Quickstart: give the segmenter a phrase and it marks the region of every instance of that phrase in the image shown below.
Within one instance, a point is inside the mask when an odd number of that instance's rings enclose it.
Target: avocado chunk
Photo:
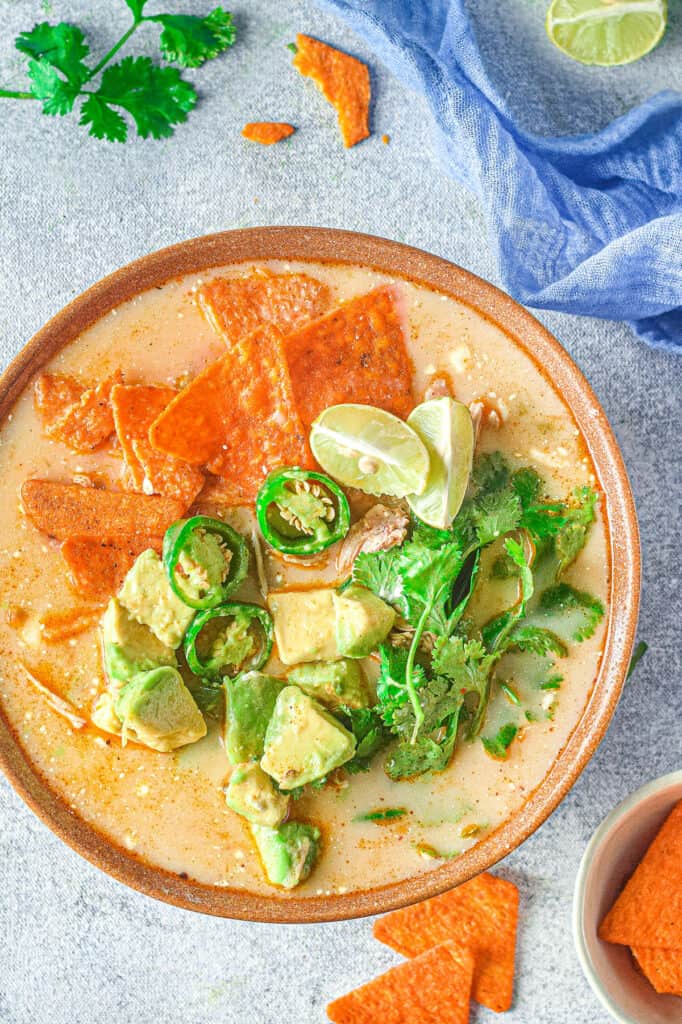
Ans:
[[[233,771],[225,791],[226,804],[235,812],[253,824],[265,826],[275,829],[286,817],[289,805],[289,797],[277,790],[269,776],[254,762],[237,765]]]
[[[206,724],[191,694],[177,669],[170,667],[161,667],[137,675],[122,687],[115,701],[115,711],[123,726],[122,735],[130,732],[137,741],[158,751],[167,752],[201,739],[207,732]]]
[[[315,589],[270,594],[267,601],[274,623],[274,629],[280,660],[287,665],[294,665],[303,662],[330,660],[340,657],[335,640],[333,589]]]
[[[320,831],[315,825],[293,821],[289,821],[275,829],[258,825],[251,825],[251,830],[269,883],[288,889],[293,888],[308,878],[317,860],[320,849]]]
[[[317,702],[295,686],[288,685],[279,693],[265,736],[265,745],[261,766],[277,783],[281,789],[287,791],[321,778],[350,759],[355,751],[355,738],[340,722]]]
[[[111,692],[106,691],[99,695],[96,701],[91,714],[91,721],[96,727],[105,732],[120,736],[122,732],[122,727],[121,722],[116,713],[114,708],[115,698]]]
[[[296,685],[306,693],[332,709],[344,706],[355,708],[365,708],[369,706],[369,695],[362,671],[357,661],[345,659],[300,665],[289,672],[288,681]]]
[[[389,605],[366,588],[358,585],[351,585],[341,593],[334,593],[333,598],[336,627],[336,641],[339,653],[345,657],[358,658],[366,657],[383,642],[394,625],[396,613]]]
[[[118,596],[119,601],[136,621],[147,626],[162,644],[173,649],[179,646],[187,629],[195,614],[195,610],[184,604],[171,588],[162,561],[153,549],[148,549],[140,554],[126,576]]]
[[[275,706],[278,694],[286,684],[282,681],[257,671],[243,673],[234,679],[226,679],[224,685],[226,698],[225,703],[225,722],[224,739],[226,752],[231,763],[235,764],[259,760],[263,755],[266,730]]]
[[[161,642],[148,627],[135,620],[115,597],[110,600],[100,624],[105,670],[110,680],[117,682],[126,682],[136,674],[161,666],[176,666],[176,658],[173,650]]]

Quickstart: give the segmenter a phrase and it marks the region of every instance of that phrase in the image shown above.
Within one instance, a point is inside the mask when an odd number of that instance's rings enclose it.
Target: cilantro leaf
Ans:
[[[541,627],[522,624],[512,629],[507,638],[506,649],[516,648],[522,651],[536,654],[542,656],[553,654],[559,657],[565,657],[569,653],[566,645],[556,634],[549,630]]]
[[[90,70],[83,62],[89,51],[83,34],[79,27],[72,24],[63,22],[53,26],[46,22],[35,25],[31,31],[22,33],[16,39],[15,46],[21,52],[26,54],[36,62],[49,65],[63,74],[68,82],[77,89],[89,76]]]
[[[497,734],[493,737],[482,737],[482,743],[487,753],[492,757],[498,760],[505,760],[508,755],[508,749],[511,744],[517,735],[518,729],[516,725],[512,723],[508,723],[500,728]]]
[[[506,487],[510,481],[511,473],[508,463],[500,450],[489,453],[485,453],[477,459],[472,472],[472,482],[478,491],[493,491],[500,490]]]
[[[579,643],[592,636],[605,613],[604,607],[600,600],[586,592],[580,591],[565,583],[560,583],[545,590],[540,599],[538,613],[541,617],[550,618],[555,622],[555,631],[559,630],[559,621],[562,617],[566,620],[571,639]]]
[[[44,60],[31,60],[28,64],[27,72],[31,82],[31,92],[38,99],[43,100],[42,109],[45,114],[61,116],[71,111],[79,91],[77,86],[72,85],[58,74],[54,67]]]
[[[421,737],[414,744],[404,741],[398,743],[388,757],[385,763],[386,774],[394,781],[415,777],[430,772],[437,772],[444,771],[451,759],[456,739],[456,726],[447,732],[445,738],[438,742],[429,737]]]
[[[108,105],[95,94],[88,96],[82,105],[79,123],[84,126],[90,126],[89,134],[99,139],[104,139],[114,142],[126,142],[128,130],[125,120],[118,112]]]
[[[352,708],[345,706],[340,709],[346,721],[345,723],[356,739],[356,746],[355,753],[352,759],[344,764],[345,770],[351,773],[365,772],[369,770],[372,759],[388,743],[390,738],[376,709],[372,708]]]
[[[122,107],[133,118],[139,135],[143,138],[151,136],[157,139],[168,137],[173,134],[173,125],[186,121],[187,114],[195,105],[197,98],[194,88],[182,79],[178,70],[169,67],[159,68],[147,57],[127,57],[117,64],[111,65],[104,71],[99,89],[94,94],[100,102],[100,108]],[[96,122],[92,122],[91,134],[106,130],[105,119],[101,118]],[[87,111],[84,123],[89,123],[96,108],[92,107]]]
[[[141,19],[143,10],[148,0],[124,0],[124,1],[133,14],[136,21]]]
[[[365,552],[359,554],[355,560],[352,571],[352,581],[368,588],[383,600],[395,607],[407,618],[407,606],[403,602],[403,581],[401,573],[402,562],[399,554],[400,548],[392,548],[388,550],[369,553]]]
[[[163,14],[149,17],[144,20],[160,23],[163,27],[160,39],[161,50],[166,60],[188,67],[198,67],[207,60],[214,58],[234,44],[236,33],[231,14],[218,7],[205,16]]]

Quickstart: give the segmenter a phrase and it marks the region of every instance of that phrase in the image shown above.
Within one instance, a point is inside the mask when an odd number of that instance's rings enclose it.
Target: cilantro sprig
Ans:
[[[160,26],[159,49],[167,63],[193,69],[228,49],[235,41],[236,33],[231,14],[218,6],[206,16],[144,13],[148,0],[124,0],[133,17],[131,26],[97,63],[87,63],[90,51],[82,30],[76,25],[64,21],[55,25],[44,22],[19,35],[15,42],[16,48],[28,58],[26,72],[30,82],[29,91],[0,89],[0,98],[36,100],[41,103],[43,113],[50,116],[62,116],[72,113],[79,102],[79,124],[88,128],[90,135],[113,142],[126,142],[131,120],[140,137],[160,139],[171,136],[176,125],[184,122],[198,100],[193,84],[184,79],[177,68],[159,65],[146,56],[127,56],[115,64],[110,62],[143,24]]]

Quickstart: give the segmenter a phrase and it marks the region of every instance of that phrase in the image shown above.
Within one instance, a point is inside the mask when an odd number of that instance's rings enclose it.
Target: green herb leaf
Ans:
[[[566,644],[550,630],[541,627],[530,625],[519,625],[512,630],[507,638],[506,649],[516,648],[522,651],[542,655],[554,654],[559,657],[565,657],[569,653]]]
[[[376,708],[350,708],[344,705],[340,710],[346,720],[344,724],[350,729],[356,740],[356,747],[354,757],[344,765],[345,770],[353,774],[368,771],[375,755],[386,746],[390,739]]]
[[[565,617],[569,624],[570,636],[575,642],[581,642],[593,635],[605,612],[604,607],[598,599],[586,592],[579,591],[566,583],[560,583],[545,590],[540,599],[538,615],[552,618],[556,631],[558,628],[558,620]]]
[[[31,82],[31,92],[38,99],[43,100],[42,109],[45,114],[61,116],[71,111],[78,93],[78,86],[73,85],[61,78],[53,66],[44,60],[29,60],[27,72]]]
[[[89,51],[83,34],[79,27],[65,22],[54,25],[45,22],[35,25],[31,31],[19,34],[15,42],[16,48],[41,64],[47,64],[61,72],[72,86],[79,87],[89,76],[90,70],[83,62]],[[45,98],[41,94],[37,98]]]
[[[88,96],[82,105],[79,123],[84,126],[89,126],[89,134],[99,139],[104,139],[114,142],[125,142],[127,138],[128,127],[123,117],[116,111],[105,103],[99,96],[93,94]]]
[[[204,17],[186,15],[164,14],[147,17],[145,20],[160,23],[163,27],[160,39],[160,45],[165,59],[185,67],[198,67],[207,60],[214,58],[234,44],[236,33],[231,14],[218,7]]]
[[[639,662],[648,650],[648,644],[644,641],[639,641],[636,646],[633,652],[627,674],[626,679],[630,679]]]
[[[511,744],[517,735],[518,729],[516,725],[512,723],[508,723],[500,728],[497,734],[493,737],[482,737],[482,743],[487,753],[492,757],[498,760],[505,760],[508,755],[508,749]]]
[[[402,741],[392,750],[385,763],[386,774],[395,781],[422,775],[428,772],[440,772],[446,769],[451,759],[457,735],[457,723],[455,722],[447,731],[442,741],[438,742],[429,737],[421,737],[414,743]]]
[[[133,14],[136,21],[141,19],[144,7],[149,0],[124,0],[124,1]]]
[[[353,820],[356,822],[383,822],[396,820],[405,816],[408,813],[406,808],[387,808],[373,811],[358,815]]]
[[[159,68],[147,57],[127,57],[117,64],[109,66],[103,73],[101,84],[95,95],[105,108],[120,107],[130,114],[134,121],[139,135],[144,138],[151,136],[158,139],[173,135],[173,125],[186,121],[187,114],[195,105],[197,97],[194,88],[182,79],[179,72],[173,68]],[[100,131],[105,131],[105,126],[101,118],[93,127]],[[95,108],[89,108],[83,122],[88,124]],[[111,137],[105,134],[99,137]],[[97,133],[91,129],[91,134]]]

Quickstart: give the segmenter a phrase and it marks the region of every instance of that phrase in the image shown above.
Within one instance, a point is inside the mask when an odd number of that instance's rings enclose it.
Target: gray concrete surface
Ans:
[[[420,98],[406,93],[379,67],[374,66],[374,137],[348,153],[342,150],[331,113],[312,86],[290,70],[286,44],[302,29],[368,58],[371,54],[330,15],[321,15],[309,0],[240,0],[234,5],[241,38],[231,54],[190,75],[201,91],[202,103],[172,140],[114,146],[91,140],[72,122],[44,117],[30,104],[0,100],[0,361],[4,364],[55,311],[95,280],[133,258],[183,238],[230,227],[290,223],[346,227],[395,238],[443,255],[495,282],[496,274],[476,200],[443,177],[431,154],[428,118]],[[315,1024],[324,1020],[324,1003],[397,961],[391,952],[373,941],[369,921],[299,928],[251,925],[201,917],[143,898],[97,871],[57,841],[2,780],[0,787],[0,1024],[233,1024]],[[585,370],[620,439],[636,495],[644,543],[644,587],[640,633],[651,649],[629,685],[603,744],[566,800],[536,835],[502,864],[499,872],[520,884],[522,903],[516,998],[509,1024],[605,1024],[607,1018],[585,982],[571,944],[570,917],[572,886],[582,850],[597,824],[614,804],[640,784],[682,765],[679,620],[680,526],[680,358],[649,351],[621,324],[547,313],[540,316]],[[546,132],[590,130],[662,87],[682,88],[682,28],[679,4],[673,4],[673,25],[664,46],[641,64],[612,73],[578,68],[548,47],[542,30],[544,0],[470,0],[487,56],[506,91],[530,90],[536,98],[535,125]],[[10,43],[15,33],[43,17],[70,18],[87,26],[97,48],[109,45],[128,18],[123,3],[0,1],[0,84],[22,88],[20,62]],[[247,144],[238,134],[247,119],[289,119],[301,129],[291,141],[269,150]],[[200,12],[210,5],[188,0],[166,7]],[[479,1023],[497,1018],[480,1008],[472,1016]]]

